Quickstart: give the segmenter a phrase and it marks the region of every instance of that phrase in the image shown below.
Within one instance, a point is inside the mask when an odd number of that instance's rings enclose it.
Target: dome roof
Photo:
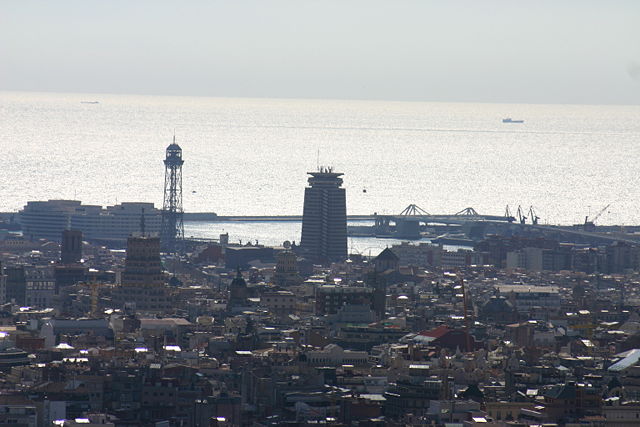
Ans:
[[[246,288],[246,282],[243,277],[239,267],[238,266],[236,277],[232,280],[231,284],[231,288],[237,288],[242,287]]]

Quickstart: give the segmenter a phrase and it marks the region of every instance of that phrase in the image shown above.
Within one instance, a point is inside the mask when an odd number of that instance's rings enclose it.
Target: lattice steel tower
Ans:
[[[175,141],[175,135],[172,143],[166,148],[166,157],[164,161],[165,167],[164,200],[162,213],[161,236],[161,242],[163,250],[169,253],[173,253],[181,249],[181,245],[184,235],[182,197],[182,166],[184,162],[182,159],[182,151],[179,145]]]

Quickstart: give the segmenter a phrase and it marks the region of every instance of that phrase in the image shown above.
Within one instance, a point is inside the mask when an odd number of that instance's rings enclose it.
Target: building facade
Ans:
[[[42,268],[38,267],[39,268],[30,268],[26,270],[25,279],[26,277],[25,300],[27,306],[45,308],[52,307],[54,298],[56,294],[56,284],[54,274],[52,269],[46,267]]]
[[[336,314],[344,305],[365,305],[373,308],[374,289],[369,287],[342,286],[330,285],[324,285],[316,288],[315,301],[316,304],[315,309],[317,315]]]
[[[297,257],[295,253],[286,249],[285,251],[279,252],[276,256],[276,263],[274,281],[278,286],[286,286],[295,285],[301,283],[302,279],[298,272]]]

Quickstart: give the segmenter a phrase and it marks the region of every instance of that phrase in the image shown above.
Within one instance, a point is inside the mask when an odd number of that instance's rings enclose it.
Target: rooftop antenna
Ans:
[[[320,154],[320,150],[318,147],[317,152],[317,170],[320,171],[320,164],[319,160]]]
[[[140,210],[142,211],[140,221],[140,227],[142,236],[144,237],[145,233],[145,209],[143,208]]]

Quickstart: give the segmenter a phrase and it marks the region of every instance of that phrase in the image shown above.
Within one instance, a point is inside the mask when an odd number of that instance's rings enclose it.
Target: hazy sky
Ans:
[[[640,104],[640,1],[576,1],[336,0],[230,0],[226,1],[98,0],[16,1],[0,0],[0,90],[121,93],[245,97],[281,97],[495,102]]]

